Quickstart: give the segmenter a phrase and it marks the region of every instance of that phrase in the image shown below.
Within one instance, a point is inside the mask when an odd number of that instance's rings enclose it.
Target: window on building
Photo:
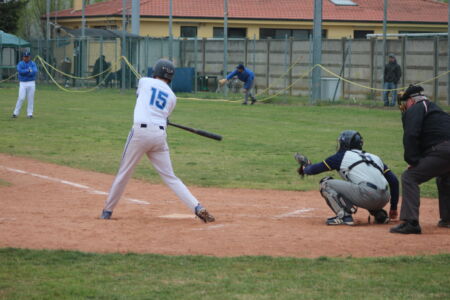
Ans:
[[[180,32],[180,36],[183,37],[197,37],[197,27],[195,26],[181,26]]]
[[[247,34],[247,29],[245,28],[228,28],[228,37],[231,38],[246,38]],[[223,27],[214,27],[213,30],[213,37],[216,38],[223,38],[224,34],[223,35],[224,30]]]
[[[115,25],[109,25],[107,26],[93,26],[92,28],[98,29],[111,30],[116,30],[117,28],[117,26]]]
[[[356,6],[358,5],[354,2],[350,0],[331,0],[329,1],[338,6]]]
[[[265,39],[269,38],[276,39],[285,39],[286,35],[289,38],[293,38],[297,40],[307,40],[311,37],[312,33],[312,30],[308,29],[279,29],[265,28],[261,28],[260,31],[260,39]],[[322,33],[322,38],[326,38],[327,34],[327,30],[323,30]]]
[[[372,30],[354,30],[353,35],[354,39],[366,39],[367,34],[372,34],[375,32]]]

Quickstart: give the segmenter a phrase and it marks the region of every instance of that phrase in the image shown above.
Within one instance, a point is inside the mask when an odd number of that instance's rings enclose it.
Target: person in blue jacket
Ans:
[[[246,105],[248,102],[248,98],[250,97],[252,106],[257,100],[253,95],[252,93],[255,83],[255,76],[253,72],[242,64],[239,64],[234,71],[228,74],[226,78],[220,80],[219,82],[222,86],[235,76],[237,76],[240,81],[244,82],[244,87],[245,98],[243,103],[242,104]]]
[[[19,93],[17,101],[12,117],[16,119],[19,114],[25,98],[27,98],[28,103],[27,110],[27,116],[29,119],[33,118],[34,104],[35,85],[35,81],[38,70],[36,65],[34,61],[32,61],[30,57],[31,55],[29,51],[22,52],[22,61],[18,62],[17,69],[19,82]]]

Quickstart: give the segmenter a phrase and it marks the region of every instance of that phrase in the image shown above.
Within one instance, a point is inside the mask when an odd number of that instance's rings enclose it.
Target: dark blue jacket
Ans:
[[[238,79],[244,82],[244,89],[250,89],[254,80],[254,74],[250,69],[246,68],[245,67],[243,72],[238,72],[238,70],[236,69],[228,75],[226,79],[229,80],[235,76],[237,75]]]
[[[340,167],[346,151],[338,151],[336,154],[332,155],[323,161],[319,163],[313,164],[308,166],[304,169],[304,173],[308,175],[313,175],[328,171],[336,170],[339,171]],[[398,180],[394,173],[384,164],[383,173],[384,176],[388,182],[390,188],[391,200],[390,199],[391,210],[397,210],[397,206],[399,197],[399,185]]]
[[[32,61],[28,61],[30,62],[20,61],[17,66],[18,77],[20,82],[24,82],[35,81],[36,75],[38,71],[36,64]]]

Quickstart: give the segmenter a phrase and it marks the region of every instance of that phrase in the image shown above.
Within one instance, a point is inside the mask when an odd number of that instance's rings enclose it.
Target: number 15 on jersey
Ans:
[[[153,87],[151,89],[151,94],[150,103],[149,101],[150,106],[154,106],[162,110],[164,109],[167,103],[168,94]]]

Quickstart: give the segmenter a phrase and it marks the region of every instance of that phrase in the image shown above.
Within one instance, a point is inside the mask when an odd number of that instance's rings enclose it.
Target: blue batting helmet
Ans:
[[[24,57],[31,56],[31,55],[30,51],[25,51],[22,53],[22,57]]]

